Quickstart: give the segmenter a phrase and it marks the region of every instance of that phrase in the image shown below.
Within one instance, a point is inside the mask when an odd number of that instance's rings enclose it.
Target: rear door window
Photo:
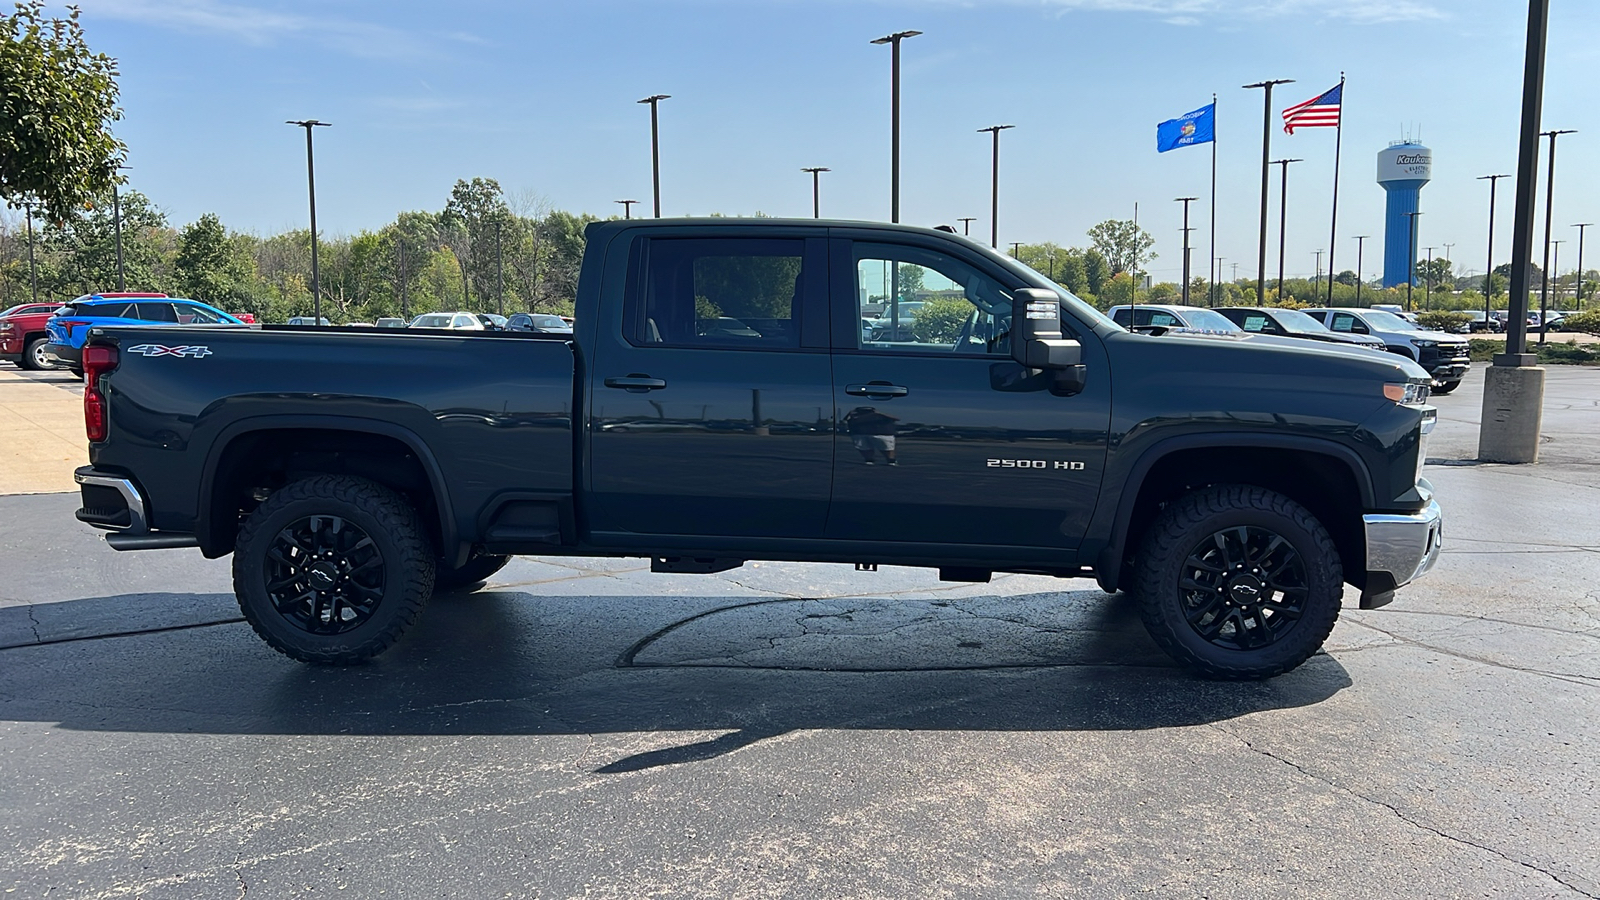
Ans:
[[[1350,333],[1365,334],[1368,329],[1353,315],[1346,313],[1335,313],[1332,318],[1331,330],[1341,333]]]
[[[179,324],[217,324],[225,321],[217,313],[199,306],[187,304],[175,304]]]
[[[636,345],[770,349],[798,348],[805,244],[803,239],[725,238],[662,238],[648,241],[641,290],[629,294],[627,338]]]
[[[129,318],[134,317],[132,313],[132,304],[120,303],[109,303],[105,304],[87,304],[65,307],[59,315],[65,316],[69,315],[80,318]]]
[[[141,302],[134,304],[135,310],[134,318],[147,321],[166,323],[178,323],[179,319],[174,310],[173,304],[164,302]]]

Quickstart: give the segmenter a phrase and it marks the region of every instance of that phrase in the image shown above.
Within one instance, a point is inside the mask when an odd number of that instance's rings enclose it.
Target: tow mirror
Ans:
[[[1058,393],[1076,393],[1082,390],[1086,375],[1085,368],[1081,363],[1081,346],[1078,341],[1064,338],[1061,326],[1060,297],[1052,291],[1034,288],[1024,288],[1016,291],[1013,297],[1013,311],[1011,333],[1012,358],[1025,368],[1051,371],[1054,376],[1054,391]]]

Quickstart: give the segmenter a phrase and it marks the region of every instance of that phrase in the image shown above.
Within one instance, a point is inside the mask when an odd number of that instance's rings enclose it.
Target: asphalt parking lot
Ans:
[[[1294,672],[1260,684],[1210,683],[1176,670],[1147,637],[1129,605],[1080,581],[1005,575],[986,585],[948,585],[917,569],[859,573],[840,565],[760,564],[713,576],[649,575],[645,561],[518,558],[481,591],[438,597],[407,640],[373,664],[344,671],[306,667],[272,653],[237,616],[226,560],[205,561],[193,549],[117,555],[72,518],[73,493],[0,495],[0,890],[19,897],[432,896],[1158,897],[1600,897],[1600,762],[1600,369],[1550,368],[1542,463],[1523,467],[1473,464],[1483,376],[1478,366],[1458,392],[1443,398],[1427,471],[1446,509],[1446,551],[1436,571],[1381,611],[1346,609],[1325,651]],[[10,394],[74,388],[0,367],[0,415]]]

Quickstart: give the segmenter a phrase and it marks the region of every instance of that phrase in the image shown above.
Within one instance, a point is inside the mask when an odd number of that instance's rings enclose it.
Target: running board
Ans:
[[[197,537],[191,534],[173,533],[156,533],[133,535],[112,533],[105,536],[106,543],[115,550],[124,551],[159,549],[192,548],[199,546]]]
[[[745,560],[724,558],[686,557],[675,557],[653,557],[651,561],[651,572],[658,573],[698,574],[713,574],[739,568],[745,564]]]

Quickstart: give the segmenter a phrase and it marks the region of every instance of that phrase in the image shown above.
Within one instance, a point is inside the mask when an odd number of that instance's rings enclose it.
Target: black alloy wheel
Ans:
[[[1197,543],[1186,558],[1182,582],[1185,618],[1198,635],[1216,646],[1237,650],[1250,650],[1274,643],[1300,618],[1307,595],[1307,576],[1304,561],[1287,539],[1261,526],[1235,526],[1215,532]]]
[[[1343,563],[1328,531],[1307,509],[1285,496],[1254,485],[1219,485],[1194,490],[1171,501],[1145,532],[1135,557],[1131,588],[1147,628],[1155,642],[1178,662],[1203,675],[1229,679],[1261,679],[1292,670],[1321,648],[1336,622],[1342,602]]]
[[[276,650],[300,661],[341,665],[359,662],[381,653],[397,641],[416,620],[433,590],[437,553],[414,508],[403,496],[376,482],[352,476],[318,475],[292,482],[275,491],[244,520],[237,539],[233,564],[234,587],[242,613],[258,635]]]
[[[277,533],[267,554],[266,591],[278,613],[299,629],[312,634],[340,634],[357,628],[369,621],[383,598],[385,582],[383,556],[371,538],[358,525],[338,516],[314,515],[295,520]]]

